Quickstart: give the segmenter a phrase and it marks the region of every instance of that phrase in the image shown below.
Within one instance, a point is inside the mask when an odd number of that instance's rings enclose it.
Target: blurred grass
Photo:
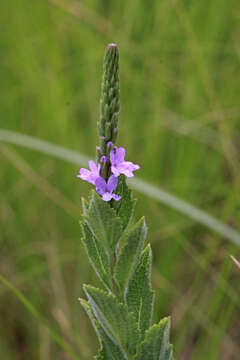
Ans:
[[[119,143],[127,147],[129,157],[141,165],[141,176],[205,210],[239,230],[239,116],[240,4],[234,0],[170,1],[125,1],[117,2],[89,0],[44,0],[38,1],[17,0],[0,3],[0,89],[0,127],[39,137],[94,157],[103,53],[106,43],[113,41],[119,44],[121,55],[121,117]],[[1,166],[0,179],[0,273],[14,285],[72,348],[80,359],[90,359],[96,351],[97,341],[91,326],[77,300],[82,293],[82,283],[99,283],[90,267],[80,243],[80,232],[77,218],[81,216],[80,198],[88,192],[89,186],[78,181],[75,176],[78,168],[59,160],[4,144],[4,151],[0,151]],[[149,228],[149,239],[153,245],[154,262],[153,282],[156,293],[155,319],[172,313],[173,331],[172,341],[175,345],[177,359],[238,360],[240,351],[239,300],[240,281],[239,272],[229,258],[229,253],[239,258],[239,249],[196,223],[144,196],[138,194],[137,216],[146,215]],[[54,342],[40,322],[36,321],[9,290],[1,284],[0,289],[0,355],[6,360],[34,359],[49,360],[56,358],[63,360],[71,359],[70,355]]]

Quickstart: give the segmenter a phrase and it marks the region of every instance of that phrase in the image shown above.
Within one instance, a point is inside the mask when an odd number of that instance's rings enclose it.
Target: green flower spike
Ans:
[[[120,98],[119,75],[119,53],[118,48],[116,44],[111,43],[107,47],[105,53],[103,68],[103,74],[101,95],[100,106],[100,119],[98,123],[99,146],[97,149],[97,160],[99,164],[102,156],[106,156],[108,160],[107,161],[102,171],[102,176],[107,179],[109,172],[109,155],[112,148],[112,144],[116,142],[118,130],[118,122],[120,106]]]

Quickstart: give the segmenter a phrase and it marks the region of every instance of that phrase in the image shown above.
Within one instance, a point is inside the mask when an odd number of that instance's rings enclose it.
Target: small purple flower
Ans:
[[[121,147],[119,148],[118,149],[115,145],[113,149],[110,153],[111,169],[111,170],[113,174],[117,177],[121,174],[123,174],[128,177],[132,177],[134,176],[133,171],[137,170],[141,167],[140,166],[128,161],[124,161],[125,155],[125,149]]]
[[[103,163],[106,163],[107,161],[107,157],[106,156],[102,156],[100,160],[102,164]]]
[[[81,168],[78,175],[76,176],[78,177],[94,185],[95,185],[95,181],[100,175],[100,165],[97,165],[94,161],[90,160],[89,162],[89,166],[90,170],[83,168]]]
[[[103,200],[107,202],[114,198],[115,201],[119,201],[121,197],[116,194],[115,194],[112,192],[116,189],[118,182],[118,178],[112,175],[108,180],[107,183],[104,178],[100,177],[99,177],[95,180],[95,184],[97,193],[101,195]]]

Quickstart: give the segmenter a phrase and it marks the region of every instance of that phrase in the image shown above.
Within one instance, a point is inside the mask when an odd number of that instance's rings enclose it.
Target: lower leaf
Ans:
[[[86,301],[82,299],[80,299],[80,301],[83,307],[87,313],[94,327],[99,339],[100,345],[101,343],[101,348],[98,355],[95,356],[95,360],[128,360],[128,359],[121,351],[121,350],[112,340],[106,333],[102,327],[97,320],[91,308],[90,304]]]
[[[137,323],[133,315],[130,313],[128,311],[127,305],[118,302],[116,297],[101,290],[88,285],[84,285],[84,289],[86,294],[93,313],[98,322],[104,331],[107,335],[120,349],[125,358],[134,354],[138,343],[140,338]]]
[[[134,359],[137,360],[173,360],[173,353],[172,346],[169,342],[169,338],[170,320],[169,318],[164,318],[157,324],[152,326],[147,332],[144,340],[138,347],[137,353]]]

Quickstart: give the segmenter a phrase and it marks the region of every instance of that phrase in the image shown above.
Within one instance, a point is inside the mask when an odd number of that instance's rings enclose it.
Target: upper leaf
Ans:
[[[142,252],[139,262],[136,268],[132,277],[129,282],[128,287],[126,294],[126,300],[128,307],[129,311],[133,313],[136,318],[141,334],[143,339],[146,330],[150,327],[151,323],[153,307],[153,298],[154,292],[152,291],[151,282],[150,275],[151,277],[151,271],[152,255],[150,245],[148,245]]]
[[[159,323],[152,326],[146,333],[144,341],[138,346],[137,353],[134,359],[137,360],[173,360],[173,353],[172,346],[169,342],[169,338],[170,320],[169,318],[163,318]]]
[[[82,206],[83,214],[86,215],[88,207],[89,207],[89,203],[88,202],[85,198],[81,198]]]
[[[123,232],[120,218],[117,216],[116,212],[107,202],[103,201],[97,193],[93,191],[89,206],[86,212],[85,219],[90,229],[97,239],[101,242],[111,255],[112,255],[114,249]]]
[[[126,243],[121,251],[116,264],[114,271],[114,277],[122,292],[126,293],[128,284],[135,269],[137,265],[139,260],[140,254],[143,248],[147,230],[144,218],[141,218],[138,222],[126,235]]]
[[[82,222],[81,225],[83,235],[82,240],[84,246],[88,255],[90,261],[95,271],[108,290],[110,290],[112,286],[111,281],[111,275],[110,260],[108,255],[105,249],[101,243],[94,236],[91,232],[86,222]]]
[[[124,230],[126,229],[132,218],[134,210],[136,204],[136,200],[132,198],[131,191],[128,187],[126,183],[125,176],[120,174],[117,190],[116,192],[121,196],[121,200],[118,202],[114,203],[116,210],[117,208],[117,213],[121,220],[123,229]]]
[[[118,302],[115,296],[107,293],[94,287],[85,285],[84,288],[93,312],[97,320],[105,332],[112,341],[120,348],[122,353],[126,357],[135,353],[136,347],[139,341],[139,332],[137,327],[137,323],[133,315],[128,312],[127,306],[123,304]]]

